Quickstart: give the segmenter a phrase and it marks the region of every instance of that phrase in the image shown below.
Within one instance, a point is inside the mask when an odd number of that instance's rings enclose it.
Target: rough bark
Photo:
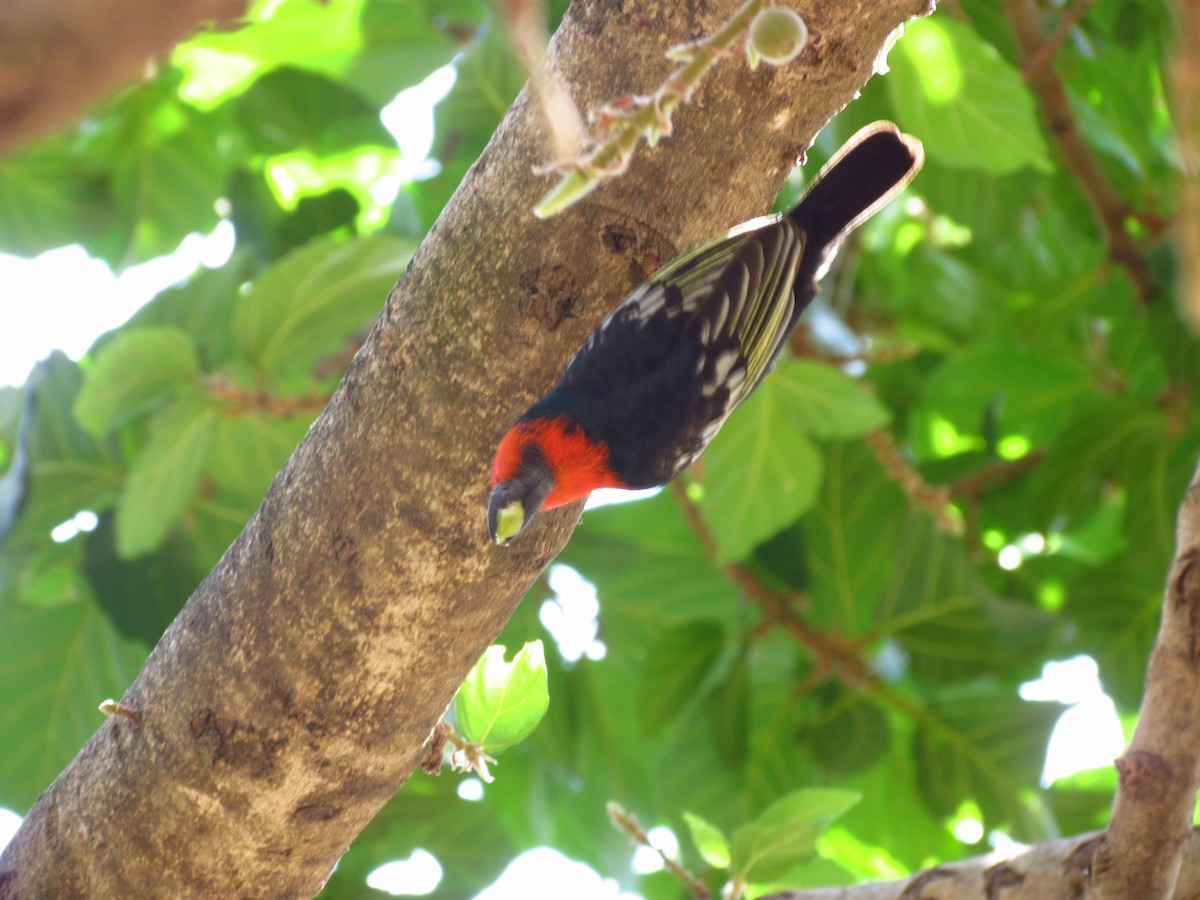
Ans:
[[[243,14],[249,0],[5,0],[0,17],[0,152],[8,151],[72,122],[98,99],[137,78],[151,60],[166,53],[205,22],[230,22]]]
[[[422,746],[472,664],[501,629],[532,580],[562,547],[578,518],[578,506],[544,516],[508,550],[489,545],[484,524],[488,462],[503,429],[552,379],[599,318],[649,270],[681,248],[766,210],[787,171],[817,131],[867,80],[886,37],[902,20],[929,12],[929,0],[812,0],[798,6],[808,21],[812,43],[790,67],[752,71],[734,60],[720,65],[677,117],[674,137],[653,152],[641,152],[628,173],[556,219],[538,223],[528,212],[550,183],[530,170],[548,156],[530,96],[523,92],[420,249],[327,408],[273,484],[260,509],[168,630],[122,702],[141,719],[110,718],[36,804],[0,861],[0,897],[301,897],[316,893],[347,845],[418,765]],[[671,68],[660,54],[672,43],[713,30],[737,3],[605,2],[576,2],[547,51],[546,64],[583,107],[657,84]]]
[[[881,882],[850,887],[777,893],[762,900],[984,900],[1059,900],[1084,897],[1103,833],[1094,833],[1040,843],[1006,857],[993,854],[935,867],[901,881]],[[1200,894],[1200,832],[1193,830],[1187,835],[1182,866],[1173,892],[1168,895],[1172,900],[1187,900]],[[1148,896],[1135,889],[1122,895],[1127,900]]]

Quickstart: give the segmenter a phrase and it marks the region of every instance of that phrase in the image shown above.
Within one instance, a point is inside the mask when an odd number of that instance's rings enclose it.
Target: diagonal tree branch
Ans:
[[[1054,900],[1084,897],[1087,883],[1103,833],[1097,832],[1073,837],[1048,841],[1007,854],[994,853],[932,868],[901,881],[880,882],[849,887],[785,892],[770,895],[762,900],[926,900]],[[1186,900],[1200,893],[1200,831],[1194,830],[1187,835],[1184,862],[1172,900]],[[1136,891],[1123,897],[1128,900],[1147,896]]]
[[[1046,39],[1037,21],[1031,0],[1005,0],[1007,13],[1014,30],[1026,74],[1040,102],[1048,127],[1061,155],[1084,193],[1104,234],[1110,258],[1126,271],[1143,303],[1149,302],[1159,292],[1141,249],[1125,229],[1126,219],[1135,214],[1110,184],[1078,129],[1065,87],[1051,63],[1041,59]]]
[[[783,70],[724,67],[677,116],[674,140],[550,223],[535,221],[528,212],[547,185],[531,168],[547,155],[536,102],[524,91],[426,239],[326,409],[276,479],[259,510],[168,630],[120,704],[140,718],[110,717],[34,807],[0,859],[0,897],[160,895],[165,884],[177,897],[310,896],[318,890],[349,843],[421,762],[423,746],[470,667],[499,632],[534,578],[562,547],[578,518],[577,506],[542,516],[510,550],[490,545],[484,525],[488,461],[505,427],[547,386],[598,320],[643,276],[642,260],[662,258],[766,210],[792,164],[817,131],[870,77],[880,50],[900,21],[929,12],[929,0],[886,0],[859,4],[812,0],[804,8],[812,43],[804,55]],[[585,108],[661,79],[665,45],[710,31],[735,9],[733,0],[696,4],[646,0],[634,10],[595,3],[573,4],[546,54],[547,71]],[[574,315],[548,318],[532,301],[547,297]]]

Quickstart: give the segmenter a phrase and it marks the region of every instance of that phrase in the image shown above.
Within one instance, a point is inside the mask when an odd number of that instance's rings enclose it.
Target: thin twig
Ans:
[[[1036,53],[1026,60],[1023,67],[1023,74],[1026,80],[1030,80],[1037,71],[1049,63],[1062,47],[1072,27],[1079,22],[1095,0],[1079,0],[1063,13],[1050,36],[1043,43]]]
[[[866,435],[865,441],[886,473],[903,491],[911,507],[924,510],[933,517],[939,531],[957,537],[963,534],[963,522],[950,506],[950,488],[927,484],[916,469],[898,449],[890,432],[878,430]]]
[[[650,96],[625,95],[593,111],[588,117],[596,123],[601,135],[601,142],[588,153],[550,165],[545,171],[561,171],[565,176],[542,199],[533,212],[542,219],[553,216],[590,193],[605,179],[624,173],[640,141],[644,139],[653,148],[660,138],[671,135],[673,114],[679,105],[688,101],[707,72],[745,36],[755,16],[767,4],[767,0],[747,0],[717,32],[700,40],[670,48],[667,58],[682,62]]]
[[[636,817],[614,801],[609,801],[607,808],[608,815],[614,827],[630,838],[636,844],[647,847],[659,855],[667,871],[688,888],[695,900],[710,900],[711,894],[707,886],[696,876],[680,863],[672,858],[652,842],[644,828]]]
[[[819,668],[831,668],[834,662],[851,662],[853,668],[863,668],[861,660],[853,659],[858,650],[811,627],[793,612],[791,599],[765,584],[755,572],[738,562],[730,562],[723,565],[725,572],[744,594],[762,608],[770,621],[780,625],[817,657]],[[678,479],[670,484],[685,517],[698,539],[706,555],[711,559],[717,558],[715,540],[697,505],[687,494],[686,485]]]
[[[232,416],[258,411],[266,412],[282,418],[288,418],[302,414],[317,414],[328,404],[330,397],[324,394],[314,394],[292,397],[276,397],[262,390],[249,390],[237,387],[224,378],[214,376],[205,380],[205,386],[210,396],[224,405],[225,411]]]
[[[1126,271],[1143,303],[1148,303],[1158,294],[1158,287],[1140,248],[1126,230],[1125,223],[1131,217],[1140,218],[1110,184],[1078,129],[1066,90],[1052,64],[1032,65],[1046,42],[1030,0],[1006,0],[1007,13],[1014,30],[1028,79],[1040,103],[1053,139],[1061,155],[1089,202],[1107,243],[1109,257]]]
[[[1042,450],[1033,450],[1016,459],[1003,461],[977,469],[953,482],[949,488],[951,495],[956,498],[967,499],[976,499],[996,486],[1016,479],[1037,467],[1045,457],[1046,453]]]
[[[1174,110],[1178,148],[1182,173],[1176,242],[1180,275],[1178,285],[1178,303],[1183,317],[1194,334],[1200,334],[1200,4],[1192,0],[1177,0],[1180,35],[1172,70]]]
[[[929,714],[917,704],[885,683],[872,671],[863,653],[870,639],[848,639],[824,633],[812,627],[795,613],[791,599],[767,585],[753,570],[737,562],[729,562],[722,567],[746,597],[760,606],[769,620],[775,622],[816,657],[814,667],[817,673],[833,675],[849,687],[884,700],[917,722],[929,722]],[[671,485],[683,512],[709,558],[715,560],[716,548],[715,541],[697,506],[687,494],[685,485],[677,479]]]
[[[905,343],[901,342],[884,344],[851,353],[841,353],[825,351],[816,344],[806,329],[796,328],[788,339],[788,345],[793,355],[799,358],[815,360],[839,367],[858,362],[869,367],[908,360],[919,354],[922,348],[915,342]]]

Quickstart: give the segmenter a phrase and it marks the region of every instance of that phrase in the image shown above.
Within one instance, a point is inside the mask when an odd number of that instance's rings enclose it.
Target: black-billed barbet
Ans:
[[[687,250],[630,293],[596,329],[570,362],[553,389],[521,416],[502,439],[493,463],[488,525],[492,540],[505,545],[540,512],[584,498],[599,487],[646,488],[666,484],[701,454],[729,416],[760,382],[813,297],[819,281],[846,235],[892,198],[915,176],[924,159],[920,141],[881,121],[859,131],[830,161],[790,212],[747,221],[715,241]]]

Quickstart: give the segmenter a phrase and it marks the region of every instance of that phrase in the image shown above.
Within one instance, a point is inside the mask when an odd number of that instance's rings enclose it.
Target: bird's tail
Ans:
[[[826,248],[834,251],[844,237],[890,200],[912,180],[924,162],[923,148],[920,140],[901,132],[893,123],[881,121],[867,126],[855,134],[824,167],[808,190],[788,215],[806,232],[809,249]]]

